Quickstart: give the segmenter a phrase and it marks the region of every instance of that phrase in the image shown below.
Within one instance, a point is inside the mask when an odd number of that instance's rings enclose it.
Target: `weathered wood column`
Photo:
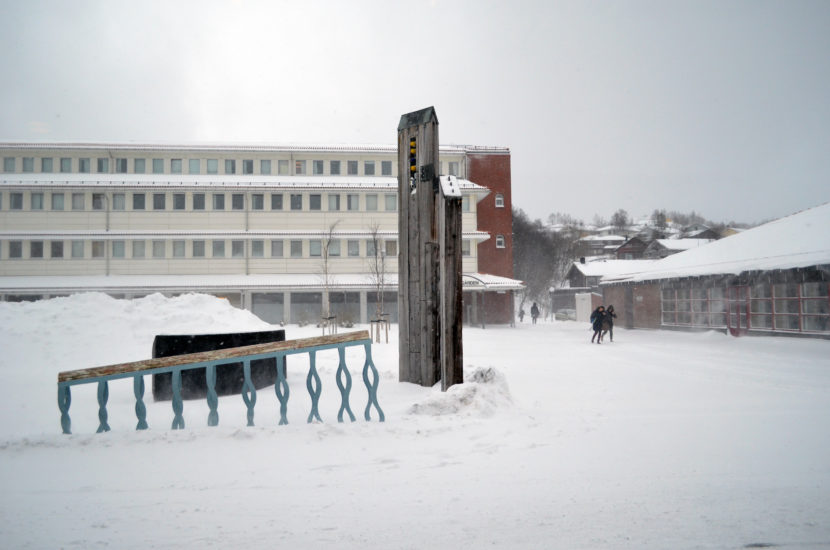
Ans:
[[[451,385],[463,383],[462,317],[462,252],[461,248],[462,226],[462,195],[456,176],[441,176],[439,199],[436,204],[439,232],[441,303],[440,317],[441,331],[441,371],[442,391],[446,391]]]
[[[461,359],[460,210],[460,194],[457,198],[457,216],[451,213],[449,223],[444,222],[446,203],[439,180],[438,121],[433,107],[402,115],[398,128],[399,236],[398,278],[399,334],[399,380],[431,387],[441,378],[443,390],[461,379]],[[451,303],[454,309],[457,301],[458,320],[445,320],[445,313]],[[446,281],[450,281],[450,291],[457,287],[457,295],[447,296]],[[453,236],[454,244],[447,245],[446,230]],[[453,258],[447,263],[446,252],[453,249]],[[448,336],[453,338],[451,346],[445,341]],[[458,360],[443,360],[447,355]],[[454,372],[448,375],[447,367]]]

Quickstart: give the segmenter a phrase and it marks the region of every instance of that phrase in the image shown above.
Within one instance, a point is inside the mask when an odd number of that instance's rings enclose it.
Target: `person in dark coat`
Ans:
[[[609,305],[605,313],[605,317],[603,321],[602,328],[602,332],[600,340],[604,339],[606,333],[609,333],[610,342],[613,342],[613,330],[614,320],[617,316],[614,311],[614,305]]]
[[[601,337],[603,321],[605,320],[606,315],[604,306],[600,305],[591,313],[590,319],[594,333],[593,333],[591,342],[594,343],[595,339],[597,344],[601,344]]]
[[[531,310],[532,324],[536,324],[540,311],[536,303],[534,302],[532,306],[530,312]]]

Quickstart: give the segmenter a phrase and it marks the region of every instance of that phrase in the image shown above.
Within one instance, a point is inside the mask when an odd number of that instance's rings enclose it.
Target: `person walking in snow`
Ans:
[[[597,344],[601,344],[601,340],[602,326],[606,316],[604,306],[600,305],[591,313],[590,320],[592,324],[593,332],[591,343],[594,343],[595,339]]]
[[[606,333],[608,333],[610,338],[610,342],[613,342],[613,330],[614,320],[617,316],[614,311],[614,305],[609,305],[605,313],[606,313],[602,324],[602,333],[600,337],[600,341],[604,338]]]
[[[530,312],[531,310],[532,323],[535,324],[537,323],[537,319],[539,315],[539,309],[536,303],[534,302],[532,306]]]
[[[523,322],[523,318],[525,314],[523,308],[520,308],[520,310],[518,314],[520,322]]]

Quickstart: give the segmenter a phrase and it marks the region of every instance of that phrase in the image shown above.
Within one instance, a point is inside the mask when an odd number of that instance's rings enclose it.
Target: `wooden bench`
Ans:
[[[184,429],[181,371],[202,368],[206,370],[207,402],[210,410],[207,421],[208,426],[218,426],[218,397],[216,393],[216,366],[237,361],[243,363],[244,379],[242,397],[247,409],[248,426],[253,426],[256,391],[251,381],[251,360],[274,358],[276,362],[277,378],[275,392],[280,404],[280,425],[287,424],[287,409],[289,389],[285,373],[285,356],[295,354],[308,353],[310,365],[306,383],[313,404],[306,422],[321,421],[318,410],[321,382],[316,367],[316,352],[329,349],[338,349],[339,363],[336,375],[336,382],[341,394],[341,403],[337,420],[342,423],[344,412],[355,422],[355,417],[349,406],[349,398],[352,382],[345,360],[345,348],[362,345],[365,350],[363,379],[368,391],[368,401],[364,415],[367,421],[371,420],[371,408],[375,406],[381,423],[386,419],[377,401],[378,372],[371,358],[371,339],[367,330],[347,333],[222,349],[63,372],[58,374],[58,402],[63,433],[71,434],[69,411],[71,400],[70,386],[98,382],[99,424],[98,433],[109,431],[107,406],[109,381],[124,378],[132,378],[136,401],[135,410],[138,421],[137,430],[148,429],[144,400],[144,375],[172,372],[173,399],[172,404],[174,415],[172,429]]]

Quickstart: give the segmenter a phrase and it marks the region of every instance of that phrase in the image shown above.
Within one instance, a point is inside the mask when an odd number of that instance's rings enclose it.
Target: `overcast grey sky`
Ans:
[[[589,220],[597,213],[607,218],[620,207],[635,216],[648,215],[656,208],[697,212],[716,221],[762,221],[830,201],[830,0],[604,1],[269,1],[0,1],[0,106],[0,141],[224,142],[394,144],[400,114],[435,105],[442,144],[504,145],[512,149],[513,205],[540,219],[557,210]]]

